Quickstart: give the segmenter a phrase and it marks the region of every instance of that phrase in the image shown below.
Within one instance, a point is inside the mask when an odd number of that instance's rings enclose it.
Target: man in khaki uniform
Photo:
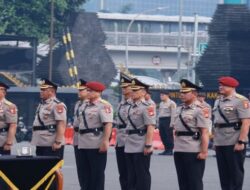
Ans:
[[[40,91],[41,102],[38,106],[35,116],[35,119],[33,123],[33,130],[32,139],[31,143],[36,146],[36,155],[43,156],[57,156],[63,159],[64,147],[64,134],[66,126],[66,108],[65,104],[58,100],[56,96],[57,85],[50,81],[46,79],[41,80],[40,88],[41,92]]]
[[[248,141],[248,135],[250,123],[250,113],[249,100],[245,97],[236,93],[236,87],[240,84],[235,78],[231,77],[220,77],[219,80],[219,91],[221,95],[216,101],[214,105],[213,111],[214,119],[214,142],[216,153],[217,162],[222,190],[242,190],[244,175],[244,165],[246,150],[246,145]]]
[[[102,83],[93,81],[91,81],[86,84],[88,92],[88,98],[89,100],[86,104],[83,109],[80,109],[80,120],[78,142],[78,147],[80,155],[81,161],[81,169],[82,175],[86,183],[85,190],[104,190],[105,171],[107,159],[107,152],[109,145],[109,139],[112,131],[113,115],[113,110],[111,104],[101,98],[101,94],[105,87]]]
[[[183,104],[179,106],[176,111],[176,115],[174,121],[175,138],[174,139],[174,159],[178,178],[179,188],[181,190],[203,190],[203,180],[202,182],[205,166],[205,160],[208,154],[208,147],[209,135],[208,131],[209,125],[209,115],[206,109],[204,109],[201,105],[197,103],[197,90],[200,90],[200,87],[183,78],[180,82],[181,83],[180,98]]]
[[[81,161],[78,146],[78,141],[80,118],[80,111],[81,107],[84,107],[87,101],[87,92],[86,81],[82,79],[79,80],[78,95],[79,99],[76,103],[74,109],[74,119],[73,123],[74,131],[73,143],[74,147],[75,156],[77,171],[78,179],[81,189],[82,190],[86,189],[85,188],[85,184],[84,179],[81,175],[80,168]]]
[[[172,155],[173,153],[173,146],[174,148],[173,139],[173,120],[175,115],[176,107],[176,103],[172,100],[169,97],[169,92],[166,90],[161,90],[160,95],[161,101],[159,107],[159,112],[158,116],[159,120],[159,130],[161,139],[164,145],[165,149],[166,150],[161,153],[158,154],[160,155]]]
[[[17,109],[16,105],[5,99],[6,93],[9,88],[7,85],[1,82],[0,83],[0,155],[10,155],[11,151],[11,148],[14,142],[15,138],[16,131],[17,125]]]
[[[153,139],[153,134],[156,123],[156,117],[155,106],[146,103],[144,97],[145,93],[145,89],[149,86],[145,84],[134,78],[131,83],[132,84],[131,88],[133,92],[131,96],[133,102],[128,111],[128,117],[127,130],[128,136],[125,142],[125,149],[127,165],[128,173],[128,189],[139,190],[151,190],[151,177],[149,169],[150,167],[150,158],[153,151],[152,143]]]
[[[128,109],[131,104],[132,104],[131,95],[132,92],[131,87],[131,82],[132,78],[127,75],[121,72],[120,77],[120,87],[122,88],[123,100],[119,103],[117,111],[116,126],[117,124],[117,133],[116,142],[117,140],[116,147],[116,155],[119,174],[119,178],[121,189],[122,190],[128,190],[128,177],[127,168],[124,150],[125,146],[125,142],[127,137],[126,128],[128,121],[127,117],[128,115]]]

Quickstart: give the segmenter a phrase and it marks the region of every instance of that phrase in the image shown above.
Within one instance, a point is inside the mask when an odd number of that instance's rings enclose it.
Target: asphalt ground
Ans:
[[[152,156],[151,161],[151,165],[150,169],[152,178],[152,190],[178,190],[178,186],[177,177],[175,169],[173,157],[171,156],[161,156],[157,154],[161,151],[156,150]],[[73,146],[67,145],[65,147],[64,160],[65,162],[62,170],[64,175],[64,190],[80,190],[77,177]],[[106,171],[105,190],[120,190],[119,177],[117,167],[114,147],[109,147]],[[209,150],[209,156],[206,162],[206,167],[204,177],[203,179],[204,183],[204,190],[220,190],[219,176],[218,175],[216,160],[213,156],[215,151]],[[250,158],[246,158],[245,165],[245,177],[243,190],[250,190]],[[28,143],[24,142],[16,145],[13,149],[13,154],[16,154],[16,150],[20,147],[29,145]],[[32,147],[33,151],[34,154],[34,147]]]
[[[171,156],[162,156],[156,155],[161,151],[154,151],[154,154],[152,156],[150,169],[152,178],[152,190],[178,190],[178,186],[177,177],[175,169],[173,157]],[[76,169],[74,157],[74,151],[72,146],[66,146],[65,153],[65,164],[63,168],[64,178],[64,190],[80,190],[78,183],[76,173]],[[114,147],[110,147],[108,154],[108,158],[106,170],[105,190],[120,190],[119,182],[119,178],[116,161],[115,152]],[[210,151],[209,156],[206,162],[206,167],[204,177],[204,190],[220,190],[219,176],[218,175],[216,160],[214,156],[214,151]],[[246,169],[244,186],[243,190],[250,190],[250,158],[246,158],[245,165],[245,171]]]

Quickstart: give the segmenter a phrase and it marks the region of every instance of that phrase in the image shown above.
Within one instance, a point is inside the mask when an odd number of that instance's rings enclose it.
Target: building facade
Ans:
[[[92,12],[97,12],[107,39],[105,44],[116,66],[125,65],[134,73],[138,75],[148,76],[156,78],[164,82],[176,80],[177,63],[179,20],[179,1],[167,0],[89,0],[84,6],[84,10]],[[182,16],[181,51],[181,70],[179,76],[184,77],[189,77],[193,67],[193,60],[200,56],[199,47],[205,47],[209,39],[207,29],[218,3],[222,3],[222,0],[183,0]],[[198,24],[197,45],[194,52],[194,13],[198,13]],[[128,53],[128,60],[126,63],[126,48]],[[128,25],[133,22],[128,32]],[[128,38],[128,43],[125,42]]]

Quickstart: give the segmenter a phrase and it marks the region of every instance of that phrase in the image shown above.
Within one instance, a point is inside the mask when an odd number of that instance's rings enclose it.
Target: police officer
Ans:
[[[174,160],[176,168],[178,178],[179,188],[181,190],[203,190],[203,182],[202,180],[204,172],[205,166],[205,160],[208,154],[208,141],[209,137],[208,130],[209,116],[207,112],[202,106],[197,103],[197,91],[201,88],[183,78],[180,82],[181,82],[180,98],[183,104],[177,107],[174,123],[175,136],[174,141]]]
[[[101,98],[101,94],[105,87],[102,83],[93,81],[91,81],[86,84],[88,92],[88,98],[89,100],[86,104],[83,109],[80,109],[80,120],[78,142],[78,147],[80,155],[81,161],[81,166],[80,164],[83,179],[86,183],[85,190],[104,190],[105,171],[107,159],[107,152],[109,145],[109,139],[112,131],[113,115],[113,110],[111,104]]]
[[[6,83],[0,82],[0,129],[0,155],[10,155],[11,151],[11,148],[14,142],[15,138],[16,131],[17,125],[17,109],[16,105],[6,99],[5,100],[6,93],[8,88],[10,87],[5,84]]]
[[[169,92],[166,90],[162,90],[160,91],[160,95],[161,101],[159,107],[159,112],[158,116],[159,120],[159,130],[161,139],[164,145],[165,149],[166,150],[161,153],[158,154],[160,155],[172,155],[173,153],[173,145],[174,147],[173,140],[173,120],[175,115],[176,107],[176,103],[172,100],[169,97]]]
[[[82,79],[79,79],[79,83],[78,92],[79,99],[76,103],[74,109],[74,119],[73,123],[74,131],[73,143],[74,147],[75,156],[77,171],[78,179],[81,189],[82,190],[84,190],[85,184],[84,179],[81,175],[80,168],[81,161],[79,153],[78,145],[78,141],[80,117],[80,111],[81,107],[84,107],[86,102],[88,101],[87,98],[87,92],[86,81]]]
[[[155,107],[146,103],[144,98],[145,94],[145,89],[149,86],[134,78],[131,83],[132,94],[131,99],[132,97],[133,102],[128,111],[128,119],[127,130],[128,136],[125,143],[125,149],[127,165],[128,173],[128,190],[150,190],[151,186],[151,177],[149,169],[150,167],[150,158],[153,151],[152,143],[153,139],[153,134],[156,122],[156,118]]]
[[[248,139],[247,135],[249,130],[250,122],[250,115],[249,100],[245,97],[236,93],[236,87],[240,84],[235,78],[226,76],[219,78],[219,86],[220,96],[215,102],[213,110],[214,120],[214,142],[216,153],[217,162],[219,173],[221,186],[222,190],[242,190],[244,174],[244,163],[246,151],[246,146]]]
[[[57,156],[63,159],[64,147],[64,136],[66,125],[66,108],[65,104],[56,98],[57,85],[47,79],[41,79],[40,88],[40,94],[41,102],[38,106],[36,111],[35,118],[33,124],[33,130],[32,139],[31,143],[36,146],[36,155],[43,156]]]
[[[132,102],[131,97],[132,90],[131,89],[131,82],[132,78],[124,73],[121,73],[120,78],[120,87],[122,88],[123,100],[119,103],[117,111],[116,126],[117,124],[117,135],[116,142],[117,140],[116,147],[116,155],[119,174],[119,178],[120,184],[122,190],[128,190],[128,177],[127,168],[124,150],[126,138],[127,136],[126,129],[127,123],[128,109]]]

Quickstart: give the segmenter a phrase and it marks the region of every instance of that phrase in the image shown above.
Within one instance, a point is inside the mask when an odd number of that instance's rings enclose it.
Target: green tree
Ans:
[[[0,34],[11,35],[9,34],[18,35],[29,36],[33,37],[37,37],[40,41],[48,38],[50,29],[50,14],[51,0],[0,0]],[[63,26],[66,25],[72,13],[77,12],[82,4],[88,0],[54,0],[54,11],[55,35],[60,34]]]

